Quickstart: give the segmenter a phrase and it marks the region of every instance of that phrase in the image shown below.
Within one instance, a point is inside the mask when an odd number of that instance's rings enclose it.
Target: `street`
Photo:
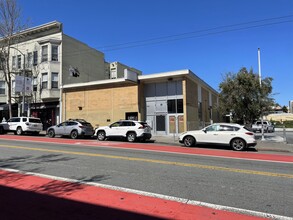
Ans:
[[[176,152],[164,152],[159,145],[156,150],[136,150],[145,145],[152,146],[152,144],[131,144],[123,142],[98,142],[94,140],[75,140],[70,144],[68,139],[55,138],[59,143],[50,143],[51,139],[44,137],[44,142],[37,142],[1,139],[0,150],[0,168],[11,169],[71,179],[86,182],[91,182],[168,196],[223,206],[282,216],[293,217],[293,170],[293,155],[285,157],[283,162],[273,155],[269,155],[267,161],[253,158],[262,154],[255,152],[227,152],[231,154],[235,153],[235,157],[216,156],[218,151],[220,156],[223,150],[206,150],[209,152],[213,152],[214,156],[204,155],[192,154]],[[122,143],[131,147],[118,147]],[[244,155],[251,155],[251,159],[245,157]],[[175,149],[179,146],[171,146]]]

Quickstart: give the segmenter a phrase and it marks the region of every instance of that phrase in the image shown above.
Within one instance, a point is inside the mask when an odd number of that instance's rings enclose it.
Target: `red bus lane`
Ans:
[[[208,149],[196,148],[189,148],[177,146],[153,144],[154,143],[130,143],[126,142],[106,141],[100,142],[96,140],[75,139],[59,138],[36,137],[28,136],[2,135],[0,135],[0,139],[13,140],[25,141],[40,142],[61,144],[78,145],[78,144],[83,145],[97,147],[103,147],[120,148],[136,150],[142,150],[173,153],[189,154],[218,157],[222,157],[239,159],[254,160],[266,161],[275,162],[280,162],[293,163],[293,156],[291,155],[268,154],[256,152],[239,152],[223,150]]]
[[[186,220],[191,219],[208,220],[206,219],[229,220],[241,219],[254,220],[267,218],[245,214],[202,206],[189,204],[185,201],[177,201],[117,190],[94,186],[77,182],[70,182],[53,178],[49,178],[4,170],[0,170],[0,194],[1,198],[0,203],[1,208],[0,219],[40,219],[44,220],[49,219],[123,219],[182,219]]]
[[[198,202],[180,198],[171,197],[112,186],[108,186],[96,183],[86,183],[74,180],[34,173],[27,173],[9,169],[0,169],[0,219],[88,219],[188,219],[198,219],[202,220],[209,219],[223,219],[227,220],[234,219],[268,219],[277,216],[264,213]],[[82,145],[94,147],[108,147],[124,149],[142,150],[173,153],[180,154],[189,154],[255,160],[273,161],[289,163],[293,163],[293,156],[286,155],[261,154],[257,152],[238,152],[222,150],[212,150],[197,148],[188,148],[177,146],[160,145],[151,143],[140,143],[114,142],[79,139],[75,140],[63,138],[54,138],[7,135],[1,135],[0,140],[11,140],[42,143],[78,145]]]

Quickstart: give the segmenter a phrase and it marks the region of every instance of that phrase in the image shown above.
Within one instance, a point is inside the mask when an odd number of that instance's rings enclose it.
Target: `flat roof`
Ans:
[[[188,69],[184,69],[184,70],[171,71],[167,72],[157,73],[142,75],[138,75],[138,81],[140,81],[146,83],[151,83],[160,81],[160,80],[164,81],[169,80],[182,79],[187,78],[195,82],[200,82],[202,86],[204,86],[208,88],[215,93],[219,93],[218,92],[192,72]],[[118,78],[116,79],[109,79],[93,81],[89,82],[81,83],[68,84],[63,86],[64,89],[77,88],[103,85],[116,84],[120,83],[121,84],[138,84],[135,82],[133,82],[124,78]]]

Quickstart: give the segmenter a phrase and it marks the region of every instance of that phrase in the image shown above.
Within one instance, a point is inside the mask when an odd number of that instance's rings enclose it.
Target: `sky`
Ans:
[[[17,0],[22,12],[23,21],[28,21],[30,27],[41,25],[52,21],[58,21],[63,23],[63,32],[68,35],[104,53],[106,62],[118,61],[128,66],[141,70],[145,74],[149,74],[188,69],[194,73],[217,91],[226,74],[230,72],[237,73],[243,66],[259,74],[259,60],[262,79],[269,77],[273,78],[272,84],[273,88],[272,96],[280,106],[288,105],[293,96],[293,0],[177,0],[37,0]],[[258,56],[258,48],[260,48],[260,60]]]

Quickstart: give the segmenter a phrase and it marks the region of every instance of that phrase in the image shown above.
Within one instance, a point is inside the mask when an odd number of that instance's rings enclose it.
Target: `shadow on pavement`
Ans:
[[[46,220],[52,219],[57,220],[61,219],[66,220],[80,219],[84,220],[101,219],[151,219],[155,220],[160,218],[122,210],[115,209],[108,207],[98,206],[90,204],[61,198],[38,193],[30,191],[26,191],[4,186],[0,186],[0,205],[1,209],[0,214],[0,219],[7,220],[24,219],[37,220],[41,219]]]

